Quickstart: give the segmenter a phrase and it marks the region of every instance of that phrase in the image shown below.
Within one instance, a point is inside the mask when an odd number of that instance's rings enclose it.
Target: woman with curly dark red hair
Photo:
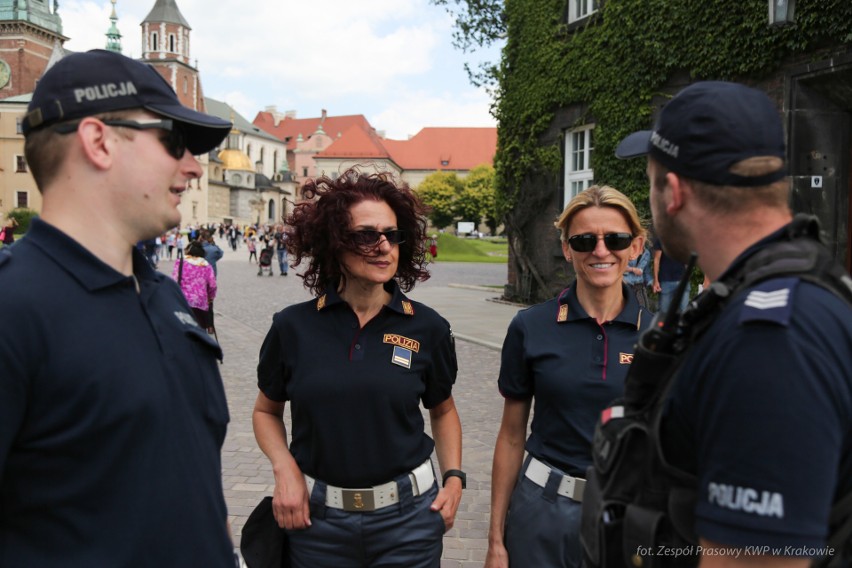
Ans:
[[[363,174],[351,169],[336,179],[324,177],[308,182],[302,190],[305,201],[297,205],[287,221],[287,248],[297,264],[306,259],[305,285],[317,298],[277,312],[261,349],[258,370],[259,393],[252,417],[257,443],[271,461],[275,478],[273,513],[279,525],[287,531],[292,567],[391,565],[423,568],[440,566],[443,533],[452,527],[465,481],[461,468],[461,426],[451,393],[457,369],[453,337],[448,322],[428,307],[403,295],[429,275],[424,269],[426,223],[422,204],[406,184],[395,184],[388,174]],[[286,402],[291,403],[292,427],[289,446],[283,416]],[[439,488],[430,457],[434,447],[443,476]],[[429,411],[433,440],[425,432],[420,403]]]

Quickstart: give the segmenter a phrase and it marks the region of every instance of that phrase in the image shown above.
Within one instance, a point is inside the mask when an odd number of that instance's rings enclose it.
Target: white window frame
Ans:
[[[594,172],[591,166],[591,161],[594,150],[594,124],[590,124],[580,127],[565,131],[564,180],[564,196],[563,207],[576,195],[591,185],[594,178]]]
[[[601,0],[568,0],[568,22],[569,24],[583,19],[588,17],[599,10]]]

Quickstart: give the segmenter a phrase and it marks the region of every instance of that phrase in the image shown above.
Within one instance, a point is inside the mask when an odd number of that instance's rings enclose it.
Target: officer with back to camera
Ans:
[[[175,281],[154,270],[134,245],[180,224],[178,205],[189,182],[204,175],[195,156],[213,150],[229,132],[230,123],[183,107],[172,89],[152,67],[112,52],[98,50],[65,56],[40,79],[22,123],[27,161],[43,198],[43,209],[24,239],[0,252],[0,310],[5,324],[0,329],[0,566],[58,568],[199,566],[221,568],[235,565],[222,486],[220,453],[229,416],[217,362],[220,346],[197,324]]]
[[[811,558],[825,553],[831,504],[852,490],[852,306],[807,275],[774,275],[734,294],[687,353],[675,378],[659,430],[663,457],[672,465],[695,476],[694,528],[699,540],[700,566],[807,566]],[[749,260],[777,246],[795,253],[799,242],[816,232],[812,223],[791,215],[785,165],[784,133],[778,112],[764,93],[736,83],[703,82],[688,86],[663,108],[653,131],[636,132],[623,140],[616,152],[621,159],[647,154],[653,221],[667,255],[686,263],[692,250],[698,254],[698,265],[712,281],[732,281],[759,267],[744,268]],[[849,275],[838,269],[841,286],[850,287]],[[784,262],[781,257],[766,263]]]

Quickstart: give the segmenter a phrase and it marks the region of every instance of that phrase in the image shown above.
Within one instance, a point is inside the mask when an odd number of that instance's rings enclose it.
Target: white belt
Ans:
[[[355,512],[371,512],[395,504],[399,502],[399,491],[395,480],[381,485],[365,488],[344,488],[327,485],[326,491],[325,506]],[[431,460],[427,458],[425,462],[408,474],[411,483],[413,495],[418,496],[429,490],[435,482],[435,478]],[[309,495],[312,493],[315,481],[311,476],[304,475]]]
[[[581,503],[586,480],[581,478],[577,478],[567,475],[563,475],[557,491],[558,494],[567,497]],[[551,471],[551,467],[532,456],[525,473],[526,477],[541,487],[546,487]]]

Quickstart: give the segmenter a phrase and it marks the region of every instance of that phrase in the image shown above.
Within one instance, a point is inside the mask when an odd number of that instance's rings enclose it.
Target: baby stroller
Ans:
[[[273,276],[272,261],[274,253],[273,248],[268,245],[260,252],[259,261],[259,267],[257,275],[260,276],[265,272],[263,271],[268,271],[268,276]]]

